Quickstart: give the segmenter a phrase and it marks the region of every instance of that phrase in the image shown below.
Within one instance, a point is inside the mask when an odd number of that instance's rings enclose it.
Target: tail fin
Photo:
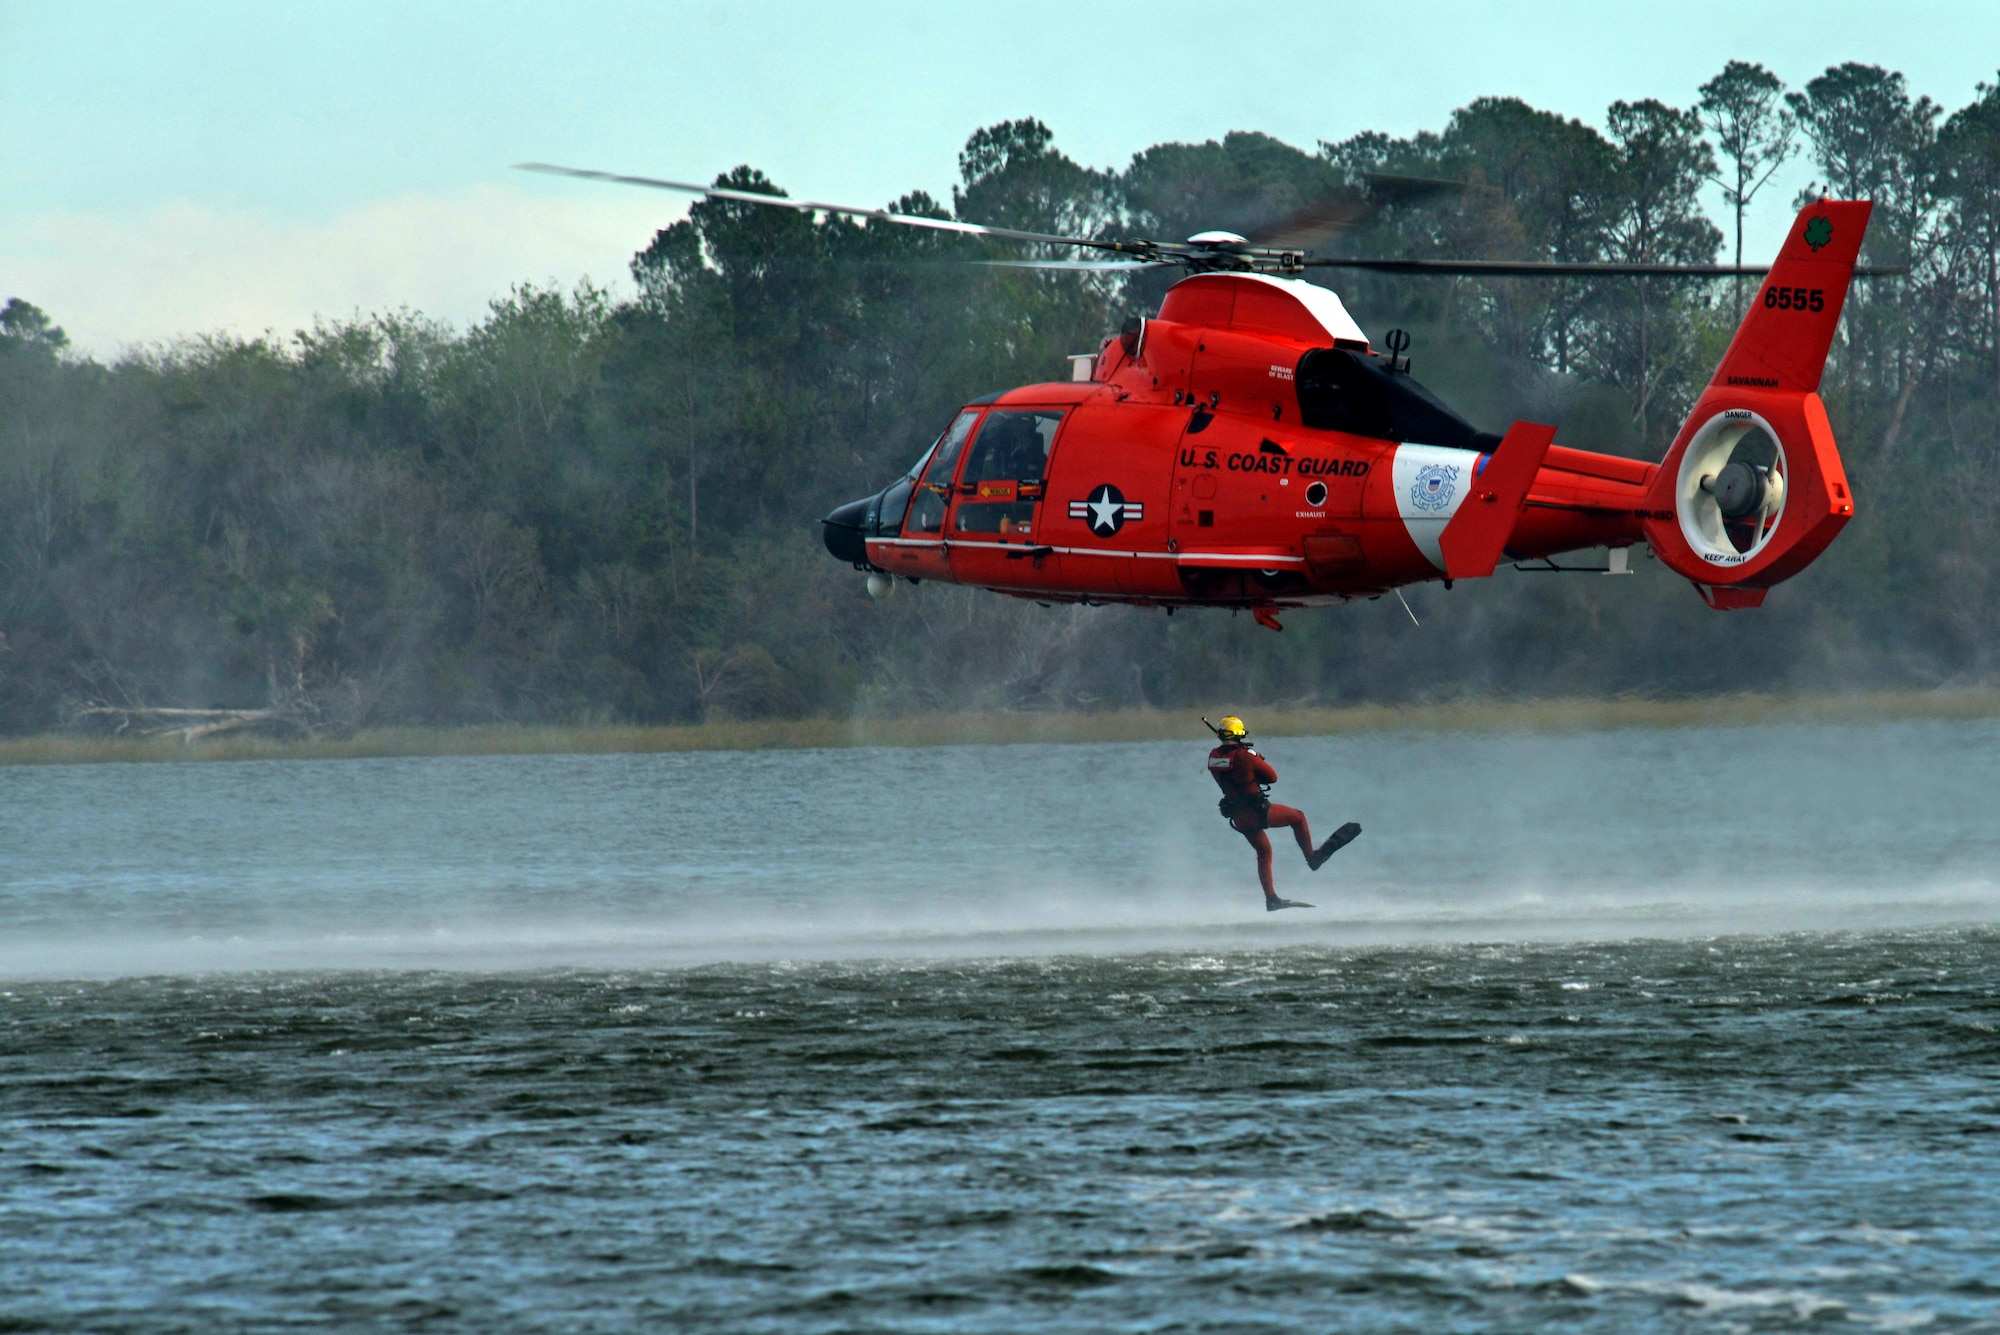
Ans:
[[[1527,493],[1536,479],[1554,437],[1555,427],[1516,421],[1490,456],[1481,460],[1472,480],[1469,499],[1445,525],[1438,539],[1447,578],[1478,578],[1492,575],[1519,518]]]
[[[1821,553],[1853,514],[1853,502],[1818,389],[1873,206],[1868,201],[1822,201],[1803,208],[1709,384],[1684,424],[1655,477],[1642,528],[1661,562],[1696,583],[1704,598],[1717,608],[1757,606],[1768,588],[1800,571]]]
[[[1825,201],[1803,208],[1713,377],[1710,388],[1746,386],[1801,393],[1817,392],[1873,206],[1869,201]]]

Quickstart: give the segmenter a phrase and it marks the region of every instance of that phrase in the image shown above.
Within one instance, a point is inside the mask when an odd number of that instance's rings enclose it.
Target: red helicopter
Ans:
[[[1802,208],[1771,268],[1322,258],[1212,231],[1180,243],[1065,237],[596,171],[527,164],[527,169],[697,193],[716,198],[1017,241],[1115,252],[1129,260],[1009,261],[1020,266],[1120,270],[1170,265],[1188,270],[1151,319],[1132,319],[1095,354],[1073,357],[1074,380],[1024,386],[969,402],[911,470],[875,495],[838,507],[823,522],[827,550],[867,572],[870,593],[885,598],[899,579],[962,583],[1039,601],[1246,609],[1275,631],[1280,610],[1376,597],[1410,583],[1491,576],[1502,558],[1553,569],[1557,554],[1606,547],[1608,574],[1628,571],[1631,547],[1643,543],[1716,609],[1752,607],[1823,552],[1853,515],[1853,501],[1817,386],[1851,281],[1856,263],[1873,205],[1827,199]],[[1331,290],[1290,277],[1316,266],[1483,276],[1766,276],[1724,357],[1659,464],[1556,446],[1553,427],[1516,421],[1502,437],[1478,431],[1409,375],[1406,335],[1394,330],[1378,350]]]

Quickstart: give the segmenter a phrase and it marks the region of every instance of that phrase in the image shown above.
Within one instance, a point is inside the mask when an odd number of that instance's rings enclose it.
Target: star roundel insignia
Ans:
[[[1093,490],[1085,500],[1071,500],[1068,505],[1068,518],[1084,520],[1096,537],[1114,536],[1128,520],[1143,520],[1143,502],[1127,501],[1117,487],[1109,483],[1103,483]]]

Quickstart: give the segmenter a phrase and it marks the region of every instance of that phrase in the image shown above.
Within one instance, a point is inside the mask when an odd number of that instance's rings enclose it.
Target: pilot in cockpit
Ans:
[[[985,443],[990,464],[981,472],[987,476],[1006,479],[1037,479],[1042,476],[1046,458],[1046,450],[1034,416],[1029,414],[1004,414],[990,425],[995,438]]]
[[[1038,428],[1039,422],[1037,418],[1025,417],[1016,421],[1016,430],[1006,462],[1005,476],[1017,479],[1040,479],[1043,475],[1046,463],[1046,445]]]

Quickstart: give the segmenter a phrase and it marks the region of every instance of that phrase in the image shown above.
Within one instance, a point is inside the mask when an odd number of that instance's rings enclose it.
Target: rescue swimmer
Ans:
[[[1272,845],[1265,831],[1274,827],[1291,829],[1310,870],[1318,870],[1337,851],[1361,833],[1360,824],[1346,822],[1316,849],[1313,845],[1307,817],[1298,809],[1271,803],[1267,789],[1279,779],[1276,770],[1251,746],[1243,720],[1229,715],[1218,726],[1203,720],[1219,741],[1209,754],[1206,767],[1224,794],[1217,806],[1232,828],[1243,835],[1256,852],[1258,872],[1267,911],[1314,907],[1308,903],[1278,897],[1274,885]]]

